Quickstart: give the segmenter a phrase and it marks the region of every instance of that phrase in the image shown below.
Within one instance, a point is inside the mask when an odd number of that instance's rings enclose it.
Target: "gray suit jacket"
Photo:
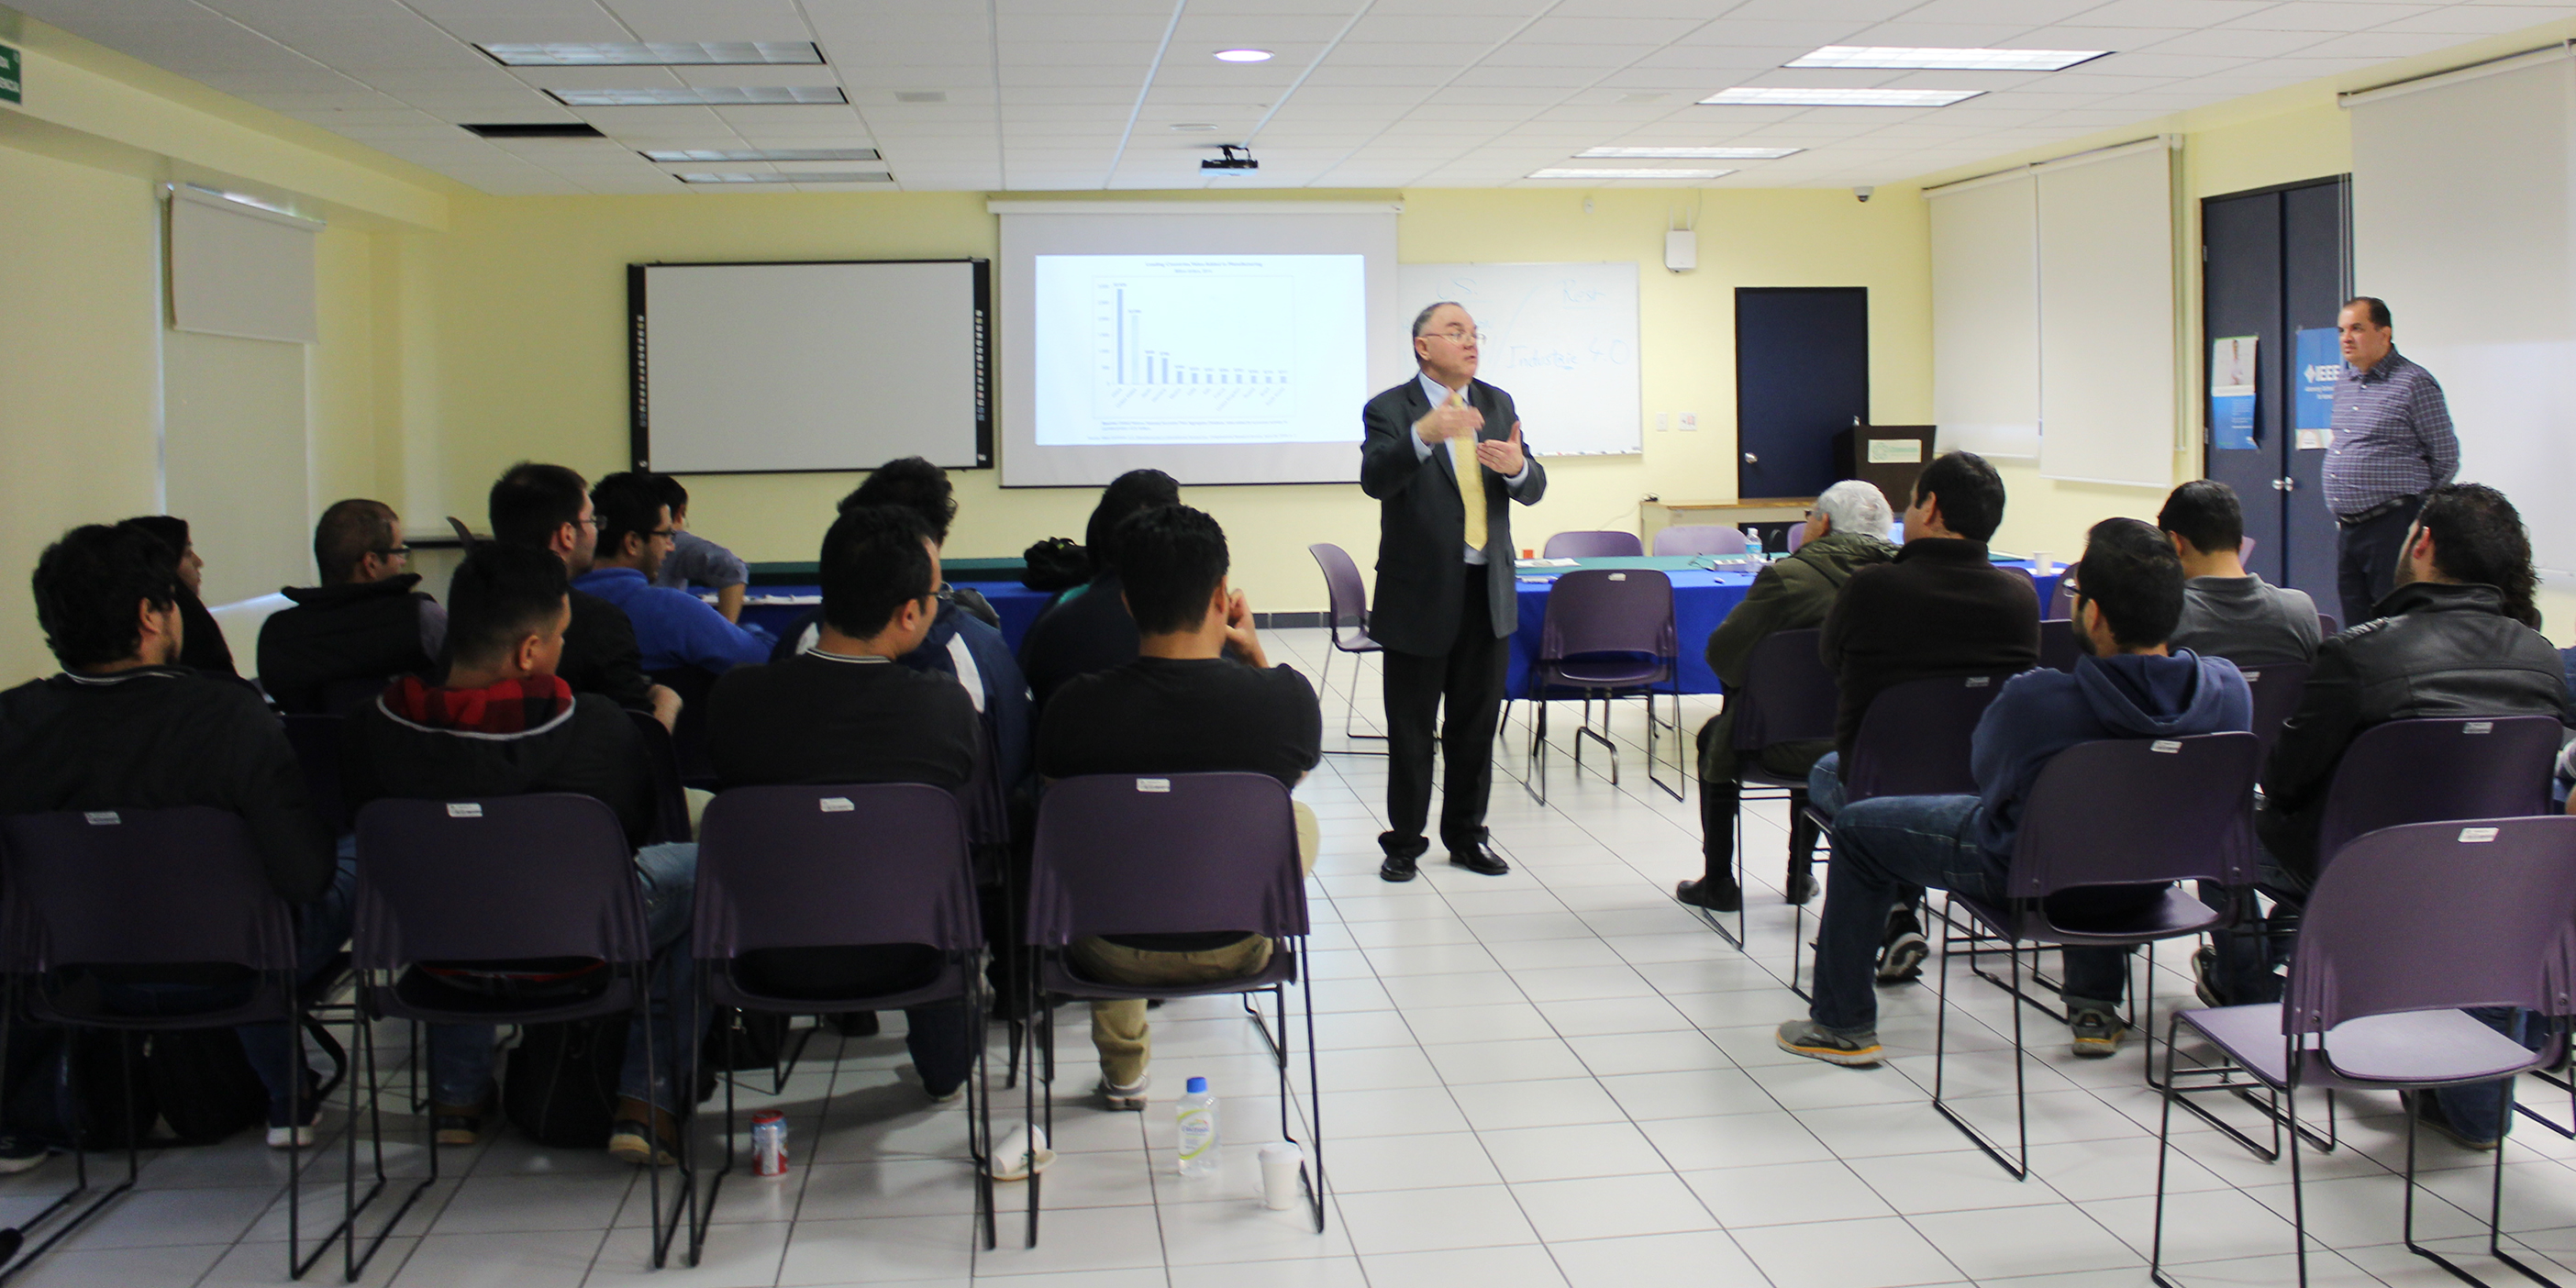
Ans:
[[[1464,508],[1449,451],[1439,450],[1419,459],[1412,438],[1412,425],[1431,409],[1417,378],[1373,397],[1363,410],[1362,489],[1381,503],[1381,541],[1369,631],[1387,649],[1418,655],[1445,656],[1457,634],[1464,597]],[[1517,613],[1509,503],[1534,504],[1545,494],[1546,473],[1533,452],[1529,457],[1529,476],[1516,493],[1491,469],[1478,468],[1487,514],[1486,570],[1492,631],[1498,639],[1514,632]],[[1485,416],[1479,440],[1507,440],[1517,416],[1509,394],[1483,381],[1472,381],[1466,399]]]

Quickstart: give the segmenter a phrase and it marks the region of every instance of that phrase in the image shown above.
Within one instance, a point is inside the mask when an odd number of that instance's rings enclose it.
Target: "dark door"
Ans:
[[[2204,474],[2234,487],[2243,504],[2247,534],[2258,542],[2247,568],[2272,582],[2305,590],[2330,609],[2335,600],[2335,528],[2322,500],[2322,450],[2298,448],[2293,407],[2300,380],[2296,346],[2299,331],[2333,327],[2342,300],[2349,296],[2348,180],[2340,177],[2203,200],[2204,340],[2253,334],[2257,339],[2256,445],[2252,450],[2228,450],[2210,442]],[[2208,388],[2203,384],[2199,405],[2206,424]]]
[[[1813,497],[1839,478],[1832,450],[1834,435],[1864,421],[1869,412],[1867,288],[1739,288],[1736,293],[1736,369],[1739,466],[1737,495],[1744,498]]]

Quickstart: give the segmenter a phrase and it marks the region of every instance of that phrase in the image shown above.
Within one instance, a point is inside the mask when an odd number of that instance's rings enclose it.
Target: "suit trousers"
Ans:
[[[1389,649],[1381,655],[1389,745],[1388,830],[1380,836],[1381,848],[1390,856],[1418,857],[1429,848],[1425,834],[1431,791],[1435,726],[1446,762],[1439,836],[1450,853],[1472,853],[1486,838],[1485,820],[1492,778],[1492,751],[1509,663],[1509,639],[1492,634],[1487,568],[1465,566],[1466,586],[1456,634],[1445,655],[1418,655]],[[1436,724],[1446,703],[1446,722]]]

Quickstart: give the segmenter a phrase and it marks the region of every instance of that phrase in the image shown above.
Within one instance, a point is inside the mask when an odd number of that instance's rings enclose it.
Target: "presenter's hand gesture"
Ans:
[[[1452,400],[1433,409],[1415,424],[1414,429],[1424,443],[1437,447],[1452,438],[1471,437],[1482,429],[1483,413],[1453,396]]]
[[[1507,440],[1479,442],[1476,447],[1477,457],[1483,466],[1508,479],[1518,475],[1525,468],[1526,458],[1521,439],[1521,424],[1515,420]]]

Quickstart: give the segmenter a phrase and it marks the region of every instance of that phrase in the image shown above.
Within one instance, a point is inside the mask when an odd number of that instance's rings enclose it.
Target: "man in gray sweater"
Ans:
[[[2183,615],[2170,643],[2205,656],[2225,657],[2242,668],[2309,663],[2317,651],[2322,629],[2313,600],[2305,592],[2268,584],[2244,568],[2240,552],[2244,533],[2239,499],[2227,483],[2204,479],[2185,483],[2171,492],[2156,521],[2181,558],[2186,579]]]

